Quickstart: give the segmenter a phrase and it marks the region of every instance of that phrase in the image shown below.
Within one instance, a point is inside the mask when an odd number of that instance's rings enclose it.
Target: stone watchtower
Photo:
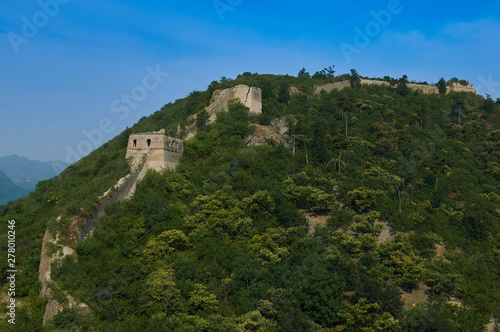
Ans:
[[[183,151],[183,142],[181,138],[179,138],[167,135],[164,129],[156,132],[151,132],[131,134],[129,138],[126,156],[127,159],[131,157],[133,158],[132,163],[133,165],[138,163],[145,154],[147,157],[145,168],[151,168],[157,171],[164,169],[174,170],[179,161]]]

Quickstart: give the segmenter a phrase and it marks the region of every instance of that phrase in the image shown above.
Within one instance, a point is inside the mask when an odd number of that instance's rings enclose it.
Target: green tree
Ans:
[[[324,326],[331,326],[340,320],[339,313],[341,306],[342,290],[344,286],[343,281],[337,273],[333,273],[326,268],[325,264],[317,263],[308,271],[308,276],[301,280],[296,290],[296,297],[300,300],[303,309],[315,322]]]
[[[314,79],[325,78],[327,77],[323,70],[322,71],[318,71],[311,77]]]
[[[261,89],[262,93],[262,99],[265,100],[269,100],[275,98],[275,94],[271,80],[265,77],[259,77],[258,84],[258,85]]]
[[[299,71],[298,76],[299,78],[303,78],[302,77],[306,78],[310,78],[310,76],[309,72],[307,72],[305,68],[303,68]]]
[[[402,96],[406,96],[409,92],[408,85],[408,79],[407,75],[403,75],[398,81],[398,84],[396,90],[397,93]]]
[[[350,71],[350,77],[349,77],[351,88],[353,88],[360,85],[361,81],[360,76],[357,71],[358,70],[352,69]]]
[[[462,331],[479,332],[484,331],[484,326],[487,321],[475,312],[467,309],[443,302],[427,304],[420,303],[406,313],[402,323],[403,331],[443,331],[458,332]]]
[[[328,77],[334,77],[334,73],[336,72],[334,69],[335,65],[331,66],[330,66],[323,69],[323,71],[326,75]]]
[[[438,88],[439,94],[444,95],[446,94],[447,90],[446,82],[444,78],[440,78],[440,79],[436,85]]]
[[[200,312],[209,313],[214,312],[217,308],[219,304],[215,295],[208,292],[205,286],[201,284],[195,284],[193,290],[189,295],[187,303],[191,312],[196,313]]]
[[[206,127],[208,122],[209,116],[207,111],[205,110],[204,110],[197,114],[196,124],[197,128],[201,129]]]
[[[354,305],[348,303],[344,303],[344,307],[339,315],[347,322],[348,327],[347,331],[359,331],[368,332],[385,331],[389,332],[394,331],[400,331],[400,326],[399,321],[394,319],[391,314],[386,312],[381,315],[378,303],[367,303],[366,298],[362,298]]]
[[[290,93],[289,88],[290,90],[290,86],[287,82],[283,82],[281,83],[280,83],[278,95],[278,102],[283,103],[285,104],[289,102],[290,98]]]
[[[174,274],[172,270],[166,270],[160,269],[147,276],[144,286],[145,294],[144,292],[146,307],[152,314],[162,312],[166,314],[171,314],[176,313],[182,310],[183,304],[180,291],[177,287],[174,278]]]

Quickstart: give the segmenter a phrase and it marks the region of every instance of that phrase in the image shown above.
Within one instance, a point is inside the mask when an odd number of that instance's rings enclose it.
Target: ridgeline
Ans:
[[[17,307],[15,327],[3,319],[0,325],[2,331],[72,330],[77,331],[339,331],[481,331],[496,324],[500,308],[500,102],[475,94],[472,86],[455,78],[432,85],[387,77],[368,81],[355,72],[335,77],[332,66],[311,76],[303,69],[297,77],[244,73],[233,80],[225,78],[211,83],[206,91],[196,91],[161,108],[50,180],[40,182],[30,196],[0,208],[1,220],[16,220]],[[7,259],[0,260],[3,289],[6,293]],[[7,226],[0,229],[2,252],[7,253]],[[168,149],[173,147],[180,158],[168,159]],[[41,264],[51,278],[40,279]],[[150,136],[161,139],[158,147]],[[86,226],[85,236],[78,232]],[[8,303],[2,302],[3,314]]]

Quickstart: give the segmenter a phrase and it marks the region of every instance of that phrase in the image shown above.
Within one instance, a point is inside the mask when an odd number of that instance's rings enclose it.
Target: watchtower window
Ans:
[[[148,139],[147,142],[147,148],[150,148],[151,144],[151,139]]]
[[[133,147],[136,148],[137,146],[137,140],[133,140]]]

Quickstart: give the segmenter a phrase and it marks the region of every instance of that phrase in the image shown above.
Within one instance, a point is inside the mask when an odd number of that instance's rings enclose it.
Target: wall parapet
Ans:
[[[333,90],[341,90],[347,87],[350,87],[350,81],[346,80],[332,83],[329,83],[315,87],[314,92],[316,95],[323,91],[329,92]],[[407,83],[408,88],[415,90],[419,90],[426,94],[435,94],[439,93],[437,86],[433,85],[420,84],[412,83]],[[464,85],[453,81],[452,85],[447,87],[447,93],[454,92],[470,92],[475,93],[474,85],[470,84]],[[360,79],[360,83],[368,85],[390,86],[390,83],[386,81],[369,79]],[[397,83],[393,86],[397,88]]]

